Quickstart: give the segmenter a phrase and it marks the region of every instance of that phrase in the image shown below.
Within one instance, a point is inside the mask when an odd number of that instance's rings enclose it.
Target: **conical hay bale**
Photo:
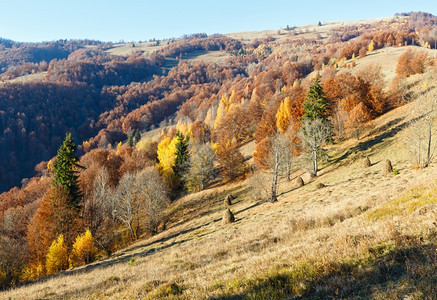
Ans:
[[[305,185],[304,180],[303,181],[302,177],[298,177],[295,182],[296,182],[296,186],[299,187],[301,187]]]
[[[223,224],[227,224],[235,222],[235,218],[233,214],[229,208],[225,211],[225,212],[223,216],[222,222]]]
[[[390,160],[387,159],[384,164],[383,167],[382,173],[385,175],[392,174],[393,172],[393,168]]]
[[[322,183],[319,183],[315,186],[319,189],[321,189],[325,187],[326,186]]]
[[[370,167],[371,166],[371,162],[369,158],[370,157],[366,157],[363,162],[363,167],[366,168]]]
[[[232,194],[230,194],[225,197],[224,202],[225,206],[231,206],[232,204],[232,200],[235,199]]]

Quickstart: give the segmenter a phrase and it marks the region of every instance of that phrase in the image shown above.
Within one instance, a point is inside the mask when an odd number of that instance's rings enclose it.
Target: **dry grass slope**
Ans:
[[[0,293],[1,299],[161,299],[283,299],[290,295],[311,299],[332,297],[341,298],[355,298],[396,299],[407,297],[412,299],[434,297],[437,293],[437,185],[434,181],[437,175],[437,168],[435,164],[424,170],[412,169],[405,141],[408,137],[408,120],[411,103],[378,118],[360,141],[352,140],[329,147],[330,161],[324,165],[318,178],[312,179],[301,171],[294,173],[294,178],[302,177],[306,185],[296,188],[295,180],[282,183],[278,202],[274,203],[253,201],[247,181],[232,184],[189,195],[173,203],[168,211],[170,218],[167,230],[149,239],[143,239],[108,258],[84,267],[70,270],[41,281],[23,287]],[[236,196],[231,206],[237,222],[222,225],[223,200],[229,193]],[[382,175],[381,170],[385,159],[389,159],[400,174]],[[367,155],[372,163],[369,167],[363,166],[363,160]],[[315,188],[320,181],[326,186],[322,189]]]

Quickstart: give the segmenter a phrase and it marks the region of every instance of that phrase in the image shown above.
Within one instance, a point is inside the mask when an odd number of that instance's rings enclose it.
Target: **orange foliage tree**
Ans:
[[[410,49],[407,49],[399,58],[397,63],[396,70],[397,75],[404,77],[411,76],[411,75],[423,73],[425,70],[427,55],[427,53],[423,51],[418,51],[414,52]]]
[[[31,220],[28,226],[27,234],[28,244],[32,257],[33,262],[37,263],[43,261],[52,242],[59,234],[63,234],[63,236],[67,245],[71,245],[81,226],[81,220],[80,220],[76,209],[69,204],[69,194],[62,188],[52,187],[47,193],[42,200],[40,206]]]
[[[361,102],[360,101],[349,113],[348,120],[346,123],[346,127],[350,133],[351,133],[357,138],[355,139],[359,139],[364,127],[364,124],[370,120],[370,115],[368,110],[366,106]]]
[[[238,145],[235,139],[229,141],[225,141],[219,145],[216,152],[218,164],[220,168],[220,172],[226,179],[233,180],[244,174],[246,171],[246,165],[244,161],[244,157],[239,150]]]

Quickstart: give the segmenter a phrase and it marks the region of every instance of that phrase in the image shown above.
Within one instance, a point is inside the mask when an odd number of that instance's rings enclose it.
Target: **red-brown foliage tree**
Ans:
[[[396,73],[398,76],[405,77],[410,76],[415,74],[424,73],[425,69],[427,57],[427,53],[423,51],[412,51],[411,49],[407,49],[399,58],[396,68]]]
[[[233,141],[223,141],[221,145],[220,143],[216,152],[218,164],[220,169],[220,173],[228,180],[234,180],[239,177],[245,174],[246,170],[246,165],[244,161],[244,157],[241,153],[237,143],[234,139]]]

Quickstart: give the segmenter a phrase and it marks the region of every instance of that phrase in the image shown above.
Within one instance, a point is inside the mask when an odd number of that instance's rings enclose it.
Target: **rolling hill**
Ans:
[[[412,299],[433,299],[437,293],[437,165],[433,159],[428,167],[419,168],[414,123],[434,114],[434,109],[418,115],[418,108],[427,95],[436,95],[437,51],[427,39],[434,17],[428,16],[429,24],[418,14],[370,20],[325,22],[286,29],[209,36],[198,34],[177,39],[139,43],[105,44],[95,42],[76,46],[65,59],[57,58],[47,64],[47,68],[19,76],[9,73],[0,86],[0,131],[1,151],[9,158],[0,171],[8,187],[25,175],[31,177],[35,164],[44,159],[36,168],[38,175],[22,182],[22,186],[0,194],[0,258],[13,263],[0,263],[0,299]],[[84,193],[83,204],[78,210],[80,231],[95,226],[96,261],[79,267],[61,268],[59,272],[47,276],[44,266],[49,247],[35,233],[39,218],[56,215],[62,209],[49,207],[58,198],[52,194],[53,158],[62,137],[62,131],[71,131],[78,142],[81,168],[77,173]],[[127,176],[152,169],[170,188],[168,204],[155,231],[142,228],[140,236],[131,236],[124,220],[117,213],[117,197],[123,198],[130,190],[118,191]],[[230,148],[228,156],[215,162],[208,182],[198,191],[178,187],[162,166],[163,156],[177,138],[176,131],[190,137],[191,145],[208,144],[215,158],[224,149]],[[329,103],[329,119],[336,135],[322,145],[326,158],[321,161],[317,176],[311,176],[300,129],[308,91],[320,79]],[[280,177],[278,187],[278,202],[269,202],[273,170],[262,165],[261,159],[270,156],[259,146],[282,134],[277,121],[287,98],[290,103],[287,134],[291,132],[294,147],[291,178]],[[225,174],[226,163],[236,151],[240,154],[243,172],[233,177]],[[229,207],[236,221],[227,225],[221,220]],[[46,222],[42,221],[52,241],[60,234]],[[414,58],[401,65],[400,61],[410,51]],[[357,107],[364,107],[364,113],[353,118]],[[230,194],[234,198],[230,207],[223,202]],[[412,73],[401,77],[401,67]],[[27,156],[25,171],[19,163]],[[431,123],[430,132],[437,130],[437,124]],[[386,172],[388,159],[393,169]]]
[[[421,297],[435,293],[435,273],[437,262],[431,251],[435,251],[437,200],[435,179],[437,168],[435,164],[424,170],[412,169],[409,152],[405,145],[409,135],[409,113],[413,102],[372,121],[372,130],[368,130],[360,141],[350,140],[330,148],[330,161],[324,165],[317,179],[304,176],[305,186],[298,189],[293,181],[282,184],[278,203],[255,201],[251,193],[252,185],[249,179],[241,182],[218,187],[186,196],[173,203],[167,210],[170,219],[165,231],[151,238],[142,239],[104,259],[81,268],[69,270],[32,284],[0,294],[1,298],[24,299],[36,298],[51,299],[63,298],[80,299],[161,298],[202,299],[270,298],[281,299],[290,294],[304,298],[327,297],[334,294],[341,298],[369,297],[376,298]],[[221,219],[224,211],[223,200],[230,193],[236,197],[231,207],[236,217],[236,223],[223,225]],[[382,175],[382,168],[386,159],[390,159],[399,174]],[[362,164],[367,155],[373,164],[366,169]],[[296,170],[292,177],[303,175],[302,170]],[[398,254],[407,257],[406,261],[397,259]],[[326,186],[321,189],[317,188],[318,182]]]

